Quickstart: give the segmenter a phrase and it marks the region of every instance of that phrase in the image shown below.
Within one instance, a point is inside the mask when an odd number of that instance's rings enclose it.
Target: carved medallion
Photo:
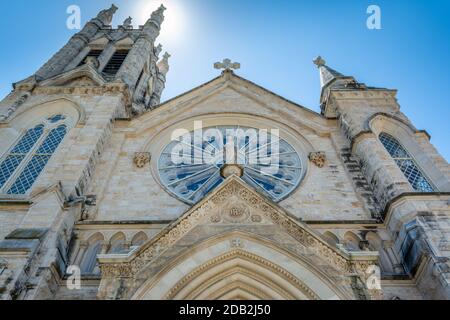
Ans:
[[[134,161],[135,165],[139,168],[143,168],[146,164],[150,162],[151,158],[151,157],[150,153],[146,152],[138,152],[135,154]]]
[[[210,217],[212,218],[210,219],[212,223],[219,223],[221,221],[221,217],[218,215],[214,215]]]
[[[310,161],[314,163],[317,167],[322,168],[325,166],[326,159],[326,155],[325,152],[311,152],[309,156]]]
[[[261,223],[262,221],[262,217],[259,215],[253,215],[251,218],[252,222],[257,223]]]
[[[230,199],[231,204],[227,206],[223,209],[222,214],[223,219],[227,222],[234,223],[241,223],[248,220],[250,216],[249,209],[249,207],[244,203],[233,200],[235,199]]]
[[[230,240],[230,247],[233,248],[244,248],[244,244],[242,240],[238,238],[235,238]]]

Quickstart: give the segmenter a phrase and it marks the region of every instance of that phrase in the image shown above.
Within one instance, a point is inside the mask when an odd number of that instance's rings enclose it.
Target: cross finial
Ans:
[[[232,69],[236,70],[241,68],[241,67],[240,63],[232,63],[230,59],[224,59],[223,62],[218,62],[214,64],[214,68],[217,69],[231,70]]]
[[[319,56],[312,62],[319,67],[324,66],[326,65],[326,61],[320,56]]]

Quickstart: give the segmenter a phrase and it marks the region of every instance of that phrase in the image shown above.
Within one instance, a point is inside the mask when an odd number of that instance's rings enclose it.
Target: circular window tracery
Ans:
[[[217,126],[182,135],[163,149],[158,162],[158,170],[161,181],[165,188],[183,201],[191,204],[195,204],[211,191],[221,184],[226,178],[225,172],[239,173],[240,177],[248,184],[274,201],[279,202],[291,193],[298,186],[302,179],[304,169],[300,156],[292,146],[278,136],[277,132],[237,126]],[[226,166],[236,167],[230,169]]]

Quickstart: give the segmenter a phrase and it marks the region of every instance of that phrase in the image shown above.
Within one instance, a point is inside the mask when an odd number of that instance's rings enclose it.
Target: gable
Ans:
[[[168,127],[172,123],[176,123],[192,117],[211,114],[231,113],[251,115],[268,118],[283,124],[289,125],[293,128],[304,128],[320,135],[329,134],[331,122],[315,112],[293,103],[269,91],[231,73],[225,71],[223,75],[188,92],[164,103],[155,109],[138,117],[136,123],[138,132],[163,123]]]
[[[261,265],[263,272],[273,270],[275,275],[283,275],[299,286],[299,290],[311,298],[329,299],[351,297],[353,289],[344,278],[356,274],[364,279],[364,273],[370,265],[377,264],[378,253],[366,252],[350,254],[330,245],[306,225],[294,219],[280,207],[266,199],[248,186],[238,176],[231,176],[224,183],[176,221],[163,230],[153,239],[139,249],[127,255],[98,255],[102,274],[102,281],[99,291],[99,298],[111,298],[160,299],[162,294],[171,299],[195,277],[203,275],[205,270],[214,267],[219,278],[221,268],[227,268],[231,278],[245,280],[245,270],[239,267],[246,263]]]
[[[73,70],[71,70],[39,83],[39,86],[56,86],[79,87],[86,87],[101,86],[106,83],[102,76],[92,67],[86,64],[82,66]]]
[[[106,256],[101,259],[103,275],[108,275],[112,272],[123,271],[129,274],[136,274],[150,261],[157,257],[195,229],[200,227],[221,226],[233,229],[239,229],[239,226],[247,225],[267,227],[271,230],[276,230],[290,237],[305,248],[318,255],[330,266],[344,273],[353,272],[353,260],[352,256],[329,244],[322,237],[307,226],[291,217],[287,212],[276,204],[271,202],[250,187],[238,177],[231,175],[223,184],[213,191],[199,203],[184,214],[176,221],[163,230],[152,240],[138,250],[123,258],[119,265],[115,259],[109,260]],[[373,262],[377,260],[376,253],[364,254],[365,264],[369,261]],[[115,269],[121,264],[121,268]],[[356,264],[362,262],[358,260]],[[219,235],[215,232],[215,236]]]

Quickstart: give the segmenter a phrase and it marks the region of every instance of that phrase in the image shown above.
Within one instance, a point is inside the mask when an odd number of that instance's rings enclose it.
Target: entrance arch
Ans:
[[[242,232],[232,232],[232,233],[213,238],[198,246],[190,248],[188,252],[173,261],[155,277],[146,281],[135,293],[132,298],[138,300],[231,300],[235,299],[244,300],[312,300],[349,299],[341,291],[326,275],[300,257],[288,252],[272,243]]]

